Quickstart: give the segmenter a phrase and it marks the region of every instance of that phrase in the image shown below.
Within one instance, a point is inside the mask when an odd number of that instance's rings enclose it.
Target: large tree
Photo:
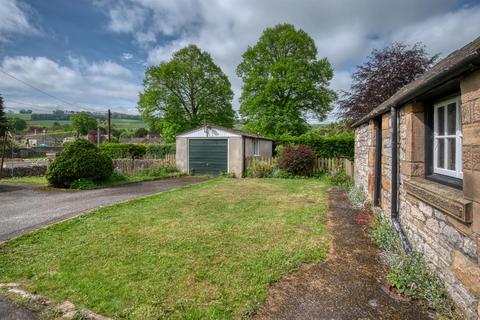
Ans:
[[[152,129],[160,132],[166,141],[173,141],[177,133],[190,129],[205,123],[210,123],[230,127],[234,125],[235,115],[231,103],[233,96],[231,85],[227,77],[220,68],[213,61],[209,53],[203,51],[193,44],[175,52],[171,60],[149,68],[146,71],[144,82],[144,90],[139,97],[138,108],[144,119]]]
[[[357,69],[352,76],[352,82],[349,92],[344,91],[342,99],[339,102],[339,114],[341,118],[351,124],[365,116],[372,110],[390,97],[402,87],[415,79],[418,75],[422,74],[431,67],[438,57],[438,55],[430,56],[426,51],[424,45],[418,43],[410,47],[405,44],[396,42],[381,50],[374,49],[368,57],[366,62],[362,65],[357,66]]]
[[[243,55],[243,60],[237,68],[237,75],[243,79],[243,89],[240,99],[241,104],[240,113],[244,119],[246,128],[251,131],[271,136],[278,136],[284,134],[298,135],[303,133],[308,129],[307,118],[313,117],[323,121],[331,109],[331,105],[336,97],[335,92],[328,88],[329,82],[333,76],[333,70],[327,58],[317,59],[317,50],[314,40],[304,31],[289,24],[281,24],[271,28],[267,28],[258,41],[253,47],[249,47]]]
[[[89,130],[93,130],[97,128],[98,124],[96,118],[86,112],[80,112],[75,114],[71,117],[71,121],[73,128],[77,131],[77,135],[78,134],[86,135],[87,134]]]

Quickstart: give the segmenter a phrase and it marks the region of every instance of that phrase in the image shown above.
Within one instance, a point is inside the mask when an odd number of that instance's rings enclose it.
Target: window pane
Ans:
[[[442,106],[437,109],[437,129],[438,135],[443,135],[445,134],[445,130],[444,125],[445,107]]]
[[[447,108],[447,131],[449,135],[455,135],[456,131],[456,104],[454,103],[450,104],[449,104]]]
[[[444,168],[444,158],[445,152],[444,154],[445,146],[445,140],[443,139],[437,139],[438,144],[437,145],[437,167],[440,168]]]
[[[448,138],[447,140],[448,146],[448,148],[447,153],[448,151],[447,160],[447,169],[451,170],[455,170],[455,166],[456,146],[456,139],[454,138]]]

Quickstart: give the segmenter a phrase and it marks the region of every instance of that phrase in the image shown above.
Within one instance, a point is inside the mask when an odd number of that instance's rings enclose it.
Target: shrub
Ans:
[[[113,159],[127,159],[125,158],[136,159],[141,158],[145,155],[146,151],[146,146],[141,144],[114,143],[107,143],[101,145],[101,149],[103,153],[109,156]]]
[[[331,183],[336,186],[339,186],[347,188],[351,187],[352,183],[352,181],[350,177],[343,171],[339,171],[337,172],[336,172],[329,174],[329,178]]]
[[[308,145],[313,150],[317,157],[322,158],[347,158],[352,160],[354,156],[354,134],[350,133],[343,133],[345,134],[329,135],[306,134],[299,136],[286,136],[278,138],[275,142],[278,146],[282,145],[284,146],[290,144],[301,144]]]
[[[145,157],[149,158],[160,159],[164,159],[166,155],[171,154],[175,154],[176,148],[175,142],[171,144],[150,144],[146,146],[146,150]]]
[[[289,145],[285,146],[279,156],[278,163],[279,168],[293,175],[300,176],[304,176],[312,174],[316,159],[316,156],[312,150],[307,146],[302,144],[297,146]]]
[[[113,161],[109,156],[104,154],[93,144],[83,139],[79,139],[74,142],[67,143],[64,149],[55,159],[49,167],[46,175],[50,185],[57,187],[68,187],[74,182],[80,179],[89,179],[93,181],[108,179],[112,175],[114,168]]]
[[[256,159],[253,159],[253,160],[249,165],[246,173],[247,177],[256,178],[263,178],[272,177],[275,170],[277,166],[275,160],[272,160],[272,162],[261,161]]]

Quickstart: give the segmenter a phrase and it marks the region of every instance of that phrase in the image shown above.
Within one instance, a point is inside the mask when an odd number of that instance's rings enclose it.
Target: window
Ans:
[[[254,155],[256,156],[260,155],[259,141],[258,139],[254,139],[253,142]]]
[[[462,142],[461,113],[460,98],[457,97],[434,104],[433,135],[433,173],[461,179],[463,178],[462,165]]]

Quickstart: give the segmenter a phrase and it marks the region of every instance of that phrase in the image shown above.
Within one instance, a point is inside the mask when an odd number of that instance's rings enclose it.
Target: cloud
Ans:
[[[0,0],[0,42],[10,41],[15,34],[39,34],[40,32],[37,28],[33,26],[29,19],[30,8],[24,4],[19,1],[13,0]]]
[[[85,109],[93,109],[104,110],[110,107],[119,107],[125,112],[135,112],[136,99],[141,88],[135,80],[130,70],[112,61],[104,61],[88,62],[84,57],[68,57],[68,64],[62,64],[44,57],[13,56],[15,57],[6,57],[0,61],[0,66],[2,70],[33,86],[74,104],[81,106]],[[43,94],[19,81],[15,80],[0,72],[0,85],[4,90],[7,107],[16,109],[25,108],[25,104],[32,104],[41,109],[44,105],[50,105],[49,110],[54,105],[61,109],[72,109],[73,106],[56,100]],[[9,98],[16,102],[9,103]]]
[[[123,53],[121,58],[123,61],[127,61],[132,59],[133,58],[133,54],[129,53]]]

